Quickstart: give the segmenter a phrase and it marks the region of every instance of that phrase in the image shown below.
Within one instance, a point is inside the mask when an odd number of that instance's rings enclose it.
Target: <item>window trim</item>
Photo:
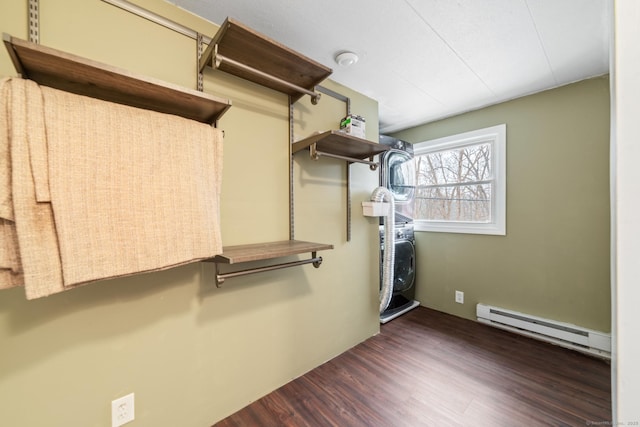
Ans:
[[[421,142],[414,144],[414,157],[438,151],[444,151],[482,143],[490,143],[492,151],[492,163],[493,179],[492,179],[495,197],[492,196],[491,206],[492,212],[492,221],[488,223],[479,223],[456,221],[437,221],[414,219],[414,230],[419,231],[498,235],[506,235],[506,123],[494,126],[454,135]]]

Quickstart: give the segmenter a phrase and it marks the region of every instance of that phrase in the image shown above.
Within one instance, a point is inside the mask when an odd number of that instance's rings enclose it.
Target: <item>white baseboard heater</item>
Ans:
[[[611,339],[610,334],[587,329],[573,325],[517,312],[497,307],[477,303],[477,320],[488,325],[556,344],[565,347],[609,359],[611,355]]]

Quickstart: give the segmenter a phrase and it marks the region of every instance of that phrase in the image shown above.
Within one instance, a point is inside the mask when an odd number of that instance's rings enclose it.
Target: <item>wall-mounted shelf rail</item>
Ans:
[[[331,130],[322,133],[316,134],[294,143],[292,147],[292,153],[296,153],[305,149],[309,149],[311,157],[317,160],[321,156],[331,157],[345,160],[349,162],[369,164],[373,171],[377,168],[378,163],[373,161],[374,156],[389,149],[389,147],[360,138],[335,130]]]
[[[77,94],[144,109],[180,116],[200,122],[214,125],[232,104],[228,100],[134,73],[54,49],[15,38],[7,34],[3,34],[3,40],[16,70],[25,78],[33,80],[39,84]]]
[[[231,18],[227,18],[216,34],[200,59],[199,67],[200,73],[207,66],[226,72],[275,90],[288,94],[292,104],[306,94],[310,95],[314,104],[319,100],[320,93],[314,91],[315,87],[332,73],[331,69],[275,41]]]
[[[313,263],[314,267],[318,268],[322,262],[322,257],[317,257],[317,251],[333,249],[333,245],[326,244],[292,240],[281,241],[246,245],[228,246],[223,248],[223,253],[207,261],[216,263],[216,286],[218,287],[228,278],[237,277],[257,273]],[[273,259],[299,254],[302,253],[311,253],[311,258],[306,260],[301,260],[247,269],[226,273],[220,273],[219,268],[219,264],[234,264]]]

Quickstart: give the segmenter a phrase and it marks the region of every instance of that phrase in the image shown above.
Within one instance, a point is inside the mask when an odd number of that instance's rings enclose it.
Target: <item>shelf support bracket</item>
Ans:
[[[295,204],[294,197],[294,154],[292,150],[294,135],[294,107],[291,101],[291,96],[289,96],[289,240],[295,240],[294,215]]]
[[[29,41],[36,44],[39,44],[39,0],[28,0],[29,15],[28,19],[29,29]]]
[[[369,158],[369,164],[370,170],[374,171],[377,170],[378,164],[379,163],[374,162],[374,158],[375,157],[371,156]]]
[[[241,69],[244,71],[271,81],[283,85],[300,93],[310,95],[312,104],[315,105],[320,101],[321,94],[307,89],[259,70],[247,65],[222,55],[218,51],[218,47],[217,43],[214,47],[212,62],[213,69],[218,69],[224,62],[234,67]]]
[[[346,216],[347,214],[346,227],[346,240],[347,242],[351,241],[351,162],[346,162],[346,186],[347,184],[346,193],[347,211]]]
[[[291,267],[304,265],[312,263],[315,268],[319,268],[323,260],[322,257],[318,257],[317,252],[313,251],[310,259],[295,261],[284,263],[242,270],[226,273],[221,273],[219,269],[219,263],[215,262],[215,281],[218,288],[229,278],[238,277],[263,272],[277,270]]]
[[[204,43],[203,36],[199,31],[196,35],[196,40],[197,46],[196,51],[197,55],[196,62],[196,66],[198,70],[197,75],[197,90],[201,92],[205,91],[204,90],[203,83],[203,70],[199,68],[200,59],[203,53],[204,49]]]
[[[314,160],[319,160],[320,157],[327,157],[334,158],[347,161],[353,163],[357,163],[368,164],[371,170],[376,170],[378,166],[378,163],[373,161],[373,157],[370,157],[368,161],[330,153],[325,152],[317,150],[317,145],[318,144],[314,143],[309,146],[310,157]]]

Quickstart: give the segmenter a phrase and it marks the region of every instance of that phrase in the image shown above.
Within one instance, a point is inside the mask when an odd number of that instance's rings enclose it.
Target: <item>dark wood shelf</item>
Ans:
[[[353,136],[337,130],[332,130],[310,136],[293,144],[292,147],[292,154],[309,148],[312,144],[316,144],[316,149],[327,153],[360,160],[371,157],[388,150],[390,147]]]
[[[227,110],[231,105],[231,101],[134,73],[54,49],[29,42],[3,34],[3,40],[16,69],[25,78],[33,80],[39,84],[77,94],[126,105],[164,113],[172,114],[205,123],[214,124]]]
[[[331,69],[279,43],[231,18],[227,18],[213,38],[200,60],[200,72],[206,66],[210,66],[261,85],[290,95],[292,103],[301,98],[304,94],[286,85],[263,76],[264,74],[309,90],[313,92],[315,86],[324,80],[332,73]],[[219,64],[215,63],[216,47],[219,55],[259,71],[259,73],[251,72],[230,62],[222,61]]]
[[[328,250],[333,249],[333,245],[293,240],[280,241],[254,244],[231,246],[223,247],[223,253],[212,259],[212,261],[220,263],[232,264],[271,259],[304,253],[309,253],[324,250]]]

